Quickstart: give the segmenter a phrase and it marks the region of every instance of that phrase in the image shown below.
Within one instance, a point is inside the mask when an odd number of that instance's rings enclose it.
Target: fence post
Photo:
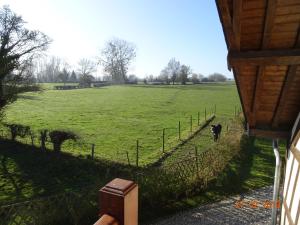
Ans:
[[[206,120],[206,107],[205,109],[205,122]]]
[[[181,123],[179,120],[178,125],[178,137],[180,141],[181,139]]]
[[[130,165],[130,163],[128,151],[126,151],[127,158],[128,162],[128,165]]]
[[[138,185],[132,181],[116,178],[110,182],[100,189],[99,194],[99,203],[100,209],[98,214],[100,218],[94,225],[138,225]]]
[[[92,161],[94,158],[94,154],[95,144],[92,144],[92,148],[91,155]]]
[[[136,143],[136,165],[138,168],[139,164],[139,140],[137,140]]]
[[[30,135],[31,139],[31,145],[34,146],[34,135],[32,134]]]
[[[198,122],[198,127],[200,124],[200,113],[198,112],[197,118]]]
[[[192,114],[190,117],[190,131],[192,134]]]
[[[162,151],[164,154],[165,146],[165,128],[163,128],[162,141]]]
[[[197,146],[195,146],[195,158],[196,162],[197,176],[198,176],[199,171],[198,158],[198,153]]]

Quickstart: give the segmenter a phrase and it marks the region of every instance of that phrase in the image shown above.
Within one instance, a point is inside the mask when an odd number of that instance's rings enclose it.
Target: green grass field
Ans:
[[[159,86],[113,86],[102,88],[96,88],[61,91],[51,90],[51,84],[47,84],[46,90],[40,93],[27,93],[20,96],[19,100],[9,106],[6,112],[5,122],[25,124],[31,126],[33,130],[46,129],[69,129],[79,134],[86,143],[95,143],[97,155],[105,159],[116,161],[127,161],[123,153],[128,150],[131,162],[134,162],[136,139],[140,139],[140,164],[144,165],[156,161],[161,155],[161,138],[162,128],[175,128],[180,120],[182,124],[182,135],[187,136],[190,131],[190,116],[193,116],[193,130],[197,129],[197,113],[200,112],[202,122],[204,118],[204,108],[209,116],[216,103],[217,109],[216,117],[213,123],[222,123],[223,129],[220,143],[213,143],[211,136],[209,126],[202,130],[185,144],[178,148],[170,157],[165,160],[163,165],[170,165],[187,157],[189,153],[194,154],[195,145],[201,151],[214,149],[219,144],[229,149],[228,145],[221,144],[230,142],[233,138],[226,139],[226,125],[229,124],[229,129],[238,140],[235,144],[238,151],[218,177],[209,184],[207,190],[201,192],[196,192],[192,195],[176,199],[170,198],[168,204],[161,206],[148,204],[143,199],[148,189],[140,187],[142,208],[140,212],[140,218],[145,221],[172,213],[201,204],[218,200],[230,195],[273,184],[274,157],[270,141],[261,139],[250,138],[243,136],[240,141],[239,136],[244,131],[235,128],[235,120],[229,120],[234,116],[235,108],[240,106],[235,85],[231,84],[222,84]],[[112,179],[118,177],[132,179],[132,173],[136,168],[104,160],[90,160],[83,157],[74,157],[73,155],[90,153],[89,149],[80,149],[66,144],[62,150],[73,154],[56,154],[51,151],[43,152],[29,144],[24,144],[24,138],[20,143],[0,138],[0,204],[5,204],[54,195],[68,191],[81,192],[82,188],[86,189],[95,196],[99,188]],[[166,149],[170,149],[177,141],[177,130],[168,129]],[[161,198],[172,195],[162,192]],[[92,218],[97,214],[93,211],[89,216]],[[98,203],[93,202],[95,210]]]
[[[181,123],[182,137],[187,136],[190,131],[190,116],[193,116],[193,129],[197,128],[198,112],[200,113],[200,120],[204,121],[204,111],[206,107],[207,115],[211,114],[216,104],[217,114],[225,118],[234,116],[235,106],[239,107],[239,101],[236,86],[232,84],[214,84],[162,86],[117,86],[72,90],[51,90],[51,84],[46,85],[46,90],[40,93],[23,93],[18,100],[9,106],[6,112],[5,122],[28,125],[35,131],[42,129],[65,129],[77,132],[84,143],[94,143],[96,155],[103,158],[126,162],[126,154],[127,150],[131,161],[135,160],[136,139],[139,139],[140,147],[140,166],[154,161],[161,155],[162,147],[162,128],[171,128],[166,131],[166,149],[170,148],[178,142],[178,133],[177,128],[179,119]],[[90,144],[81,146],[69,144],[63,147],[63,151],[71,151],[75,154],[90,154]]]

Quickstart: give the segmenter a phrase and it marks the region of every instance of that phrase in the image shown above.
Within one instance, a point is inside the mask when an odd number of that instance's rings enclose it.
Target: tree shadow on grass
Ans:
[[[23,95],[19,95],[18,97],[19,99],[34,100],[40,100],[40,97],[36,96],[28,95],[21,94]]]
[[[240,142],[240,153],[232,159],[220,176],[215,181],[213,189],[222,195],[227,196],[234,194],[239,194],[247,191],[266,186],[273,184],[273,179],[275,160],[273,155],[272,146],[270,141],[265,139],[258,139],[254,137],[248,137],[245,135],[243,135]],[[266,149],[261,145],[265,144]]]
[[[193,84],[181,85],[177,84],[173,85],[133,85],[130,87],[143,88],[150,88],[167,89],[172,89],[187,90],[207,90],[220,91],[224,91],[223,88],[225,88],[229,86],[236,85],[234,84],[215,83],[203,83],[194,85]]]
[[[103,160],[93,161],[85,158],[75,157],[66,153],[55,153],[51,151],[42,152],[39,148],[34,147],[17,142],[0,139],[0,200],[1,204],[10,203],[38,197],[61,193],[70,190],[74,191],[86,188],[94,187],[94,191],[96,191],[115,177],[125,178],[130,177],[130,169],[128,166]]]
[[[190,197],[178,201],[173,204],[168,205],[154,213],[149,212],[146,218],[153,218],[153,213],[157,216],[164,216],[168,214],[172,214],[178,211],[192,208],[200,205],[218,201],[225,198],[244,193],[248,191],[273,184],[273,180],[275,160],[274,158],[270,140],[261,139],[257,139],[243,135],[240,141],[239,148],[239,154],[232,158],[221,174],[218,175],[215,179],[211,181],[206,189]]]

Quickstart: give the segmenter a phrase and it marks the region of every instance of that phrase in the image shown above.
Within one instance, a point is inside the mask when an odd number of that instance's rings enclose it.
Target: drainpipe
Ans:
[[[276,160],[275,173],[274,182],[273,199],[272,218],[272,225],[276,225],[277,221],[277,202],[279,194],[280,179],[281,167],[281,161],[278,146],[278,140],[273,140],[273,147],[274,153]]]

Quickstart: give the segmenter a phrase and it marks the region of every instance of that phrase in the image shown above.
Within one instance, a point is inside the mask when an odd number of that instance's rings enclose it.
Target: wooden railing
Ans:
[[[100,210],[99,214],[100,218],[94,225],[138,225],[138,186],[132,181],[116,178],[110,182],[100,189],[99,194],[99,200]]]
[[[113,217],[106,214],[105,214],[93,225],[120,225],[120,223],[116,220],[117,219]]]

